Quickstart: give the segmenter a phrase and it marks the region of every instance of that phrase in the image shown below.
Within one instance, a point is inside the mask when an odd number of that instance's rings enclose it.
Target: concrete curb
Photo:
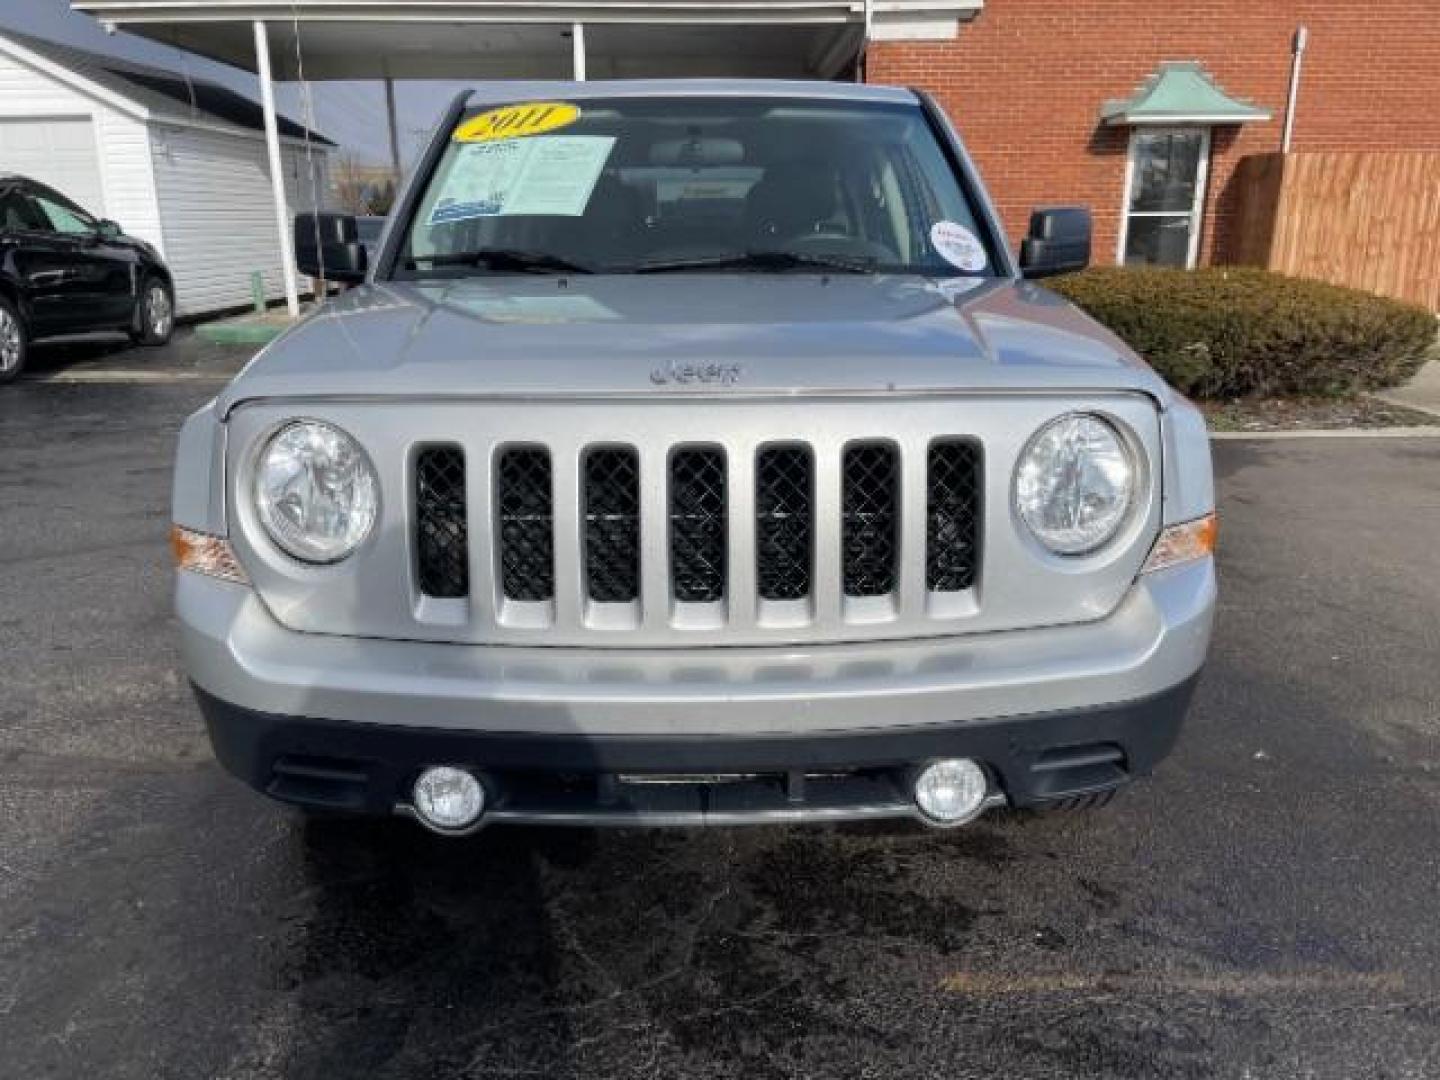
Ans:
[[[225,383],[234,378],[234,374],[220,373],[169,371],[92,370],[88,371],[63,371],[35,378],[29,381],[45,384],[146,384],[151,385],[173,383]]]
[[[1211,441],[1241,441],[1250,440],[1277,441],[1299,439],[1364,439],[1368,438],[1391,439],[1418,438],[1440,438],[1440,425],[1434,426],[1409,426],[1382,428],[1304,429],[1271,431],[1240,431],[1210,432]]]

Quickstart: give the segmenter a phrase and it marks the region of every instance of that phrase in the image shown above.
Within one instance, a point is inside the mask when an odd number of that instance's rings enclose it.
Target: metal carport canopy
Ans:
[[[272,80],[386,80],[391,149],[397,173],[400,165],[393,102],[392,79],[457,79],[712,76],[773,76],[834,78],[854,60],[868,39],[946,39],[983,8],[982,0],[425,0],[72,0],[72,7],[112,26],[256,73],[259,78],[288,308],[293,318],[299,314],[298,290],[280,160]]]
[[[256,20],[269,24],[274,78],[299,79],[294,38],[298,29],[306,79],[432,79],[568,77],[572,70],[571,27],[583,24],[590,77],[747,76],[832,77],[853,58],[868,25],[871,38],[953,38],[959,24],[980,13],[982,0],[518,0],[73,0],[72,6],[105,23],[252,71],[257,69],[251,26]]]

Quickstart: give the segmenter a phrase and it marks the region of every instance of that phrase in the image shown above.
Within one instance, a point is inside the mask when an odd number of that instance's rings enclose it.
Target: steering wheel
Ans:
[[[837,230],[830,231],[819,231],[802,233],[786,240],[786,246],[807,246],[812,244],[829,243],[856,243],[856,238]]]
[[[834,230],[799,234],[787,240],[783,246],[799,250],[819,248],[824,254],[877,259],[879,263],[893,263],[898,261],[896,254],[885,245]]]

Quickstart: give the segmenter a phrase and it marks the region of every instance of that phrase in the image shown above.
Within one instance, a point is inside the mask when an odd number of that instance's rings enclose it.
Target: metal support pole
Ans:
[[[863,34],[856,62],[855,79],[856,83],[862,83],[868,80],[867,62],[868,58],[868,49],[873,31],[874,9],[873,0],[865,0],[863,11]]]
[[[387,113],[389,143],[394,180],[397,190],[400,183],[402,170],[401,155],[399,141],[396,105],[394,83],[392,78],[387,76],[384,81],[386,107]]]
[[[256,20],[253,25],[267,151],[271,176],[273,201],[276,218],[287,307],[291,318],[298,318],[300,312],[296,269],[294,260],[291,218],[286,196],[266,26],[263,21]]]
[[[1308,29],[1302,25],[1296,31],[1292,45],[1292,65],[1282,139],[1282,152],[1288,154],[1291,149],[1303,59],[1308,43]]]
[[[583,23],[575,22],[572,26],[572,41],[573,75],[574,81],[580,82],[586,80],[586,52]]]

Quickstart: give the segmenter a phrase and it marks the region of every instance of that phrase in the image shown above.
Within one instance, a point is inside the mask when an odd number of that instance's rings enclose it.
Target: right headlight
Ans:
[[[349,556],[372,530],[378,511],[378,479],[361,446],[342,429],[322,422],[306,420],[293,422],[280,429],[266,445],[257,462],[254,486],[255,507],[262,525],[275,544],[295,558],[310,563],[332,563]]]
[[[1059,555],[1082,555],[1100,548],[1116,534],[1126,517],[1134,497],[1137,471],[1127,446],[1113,426],[1097,416],[1077,413],[1063,416],[1045,425],[1031,439],[1017,464],[1013,495],[1017,512],[1034,536],[1049,550]]]

